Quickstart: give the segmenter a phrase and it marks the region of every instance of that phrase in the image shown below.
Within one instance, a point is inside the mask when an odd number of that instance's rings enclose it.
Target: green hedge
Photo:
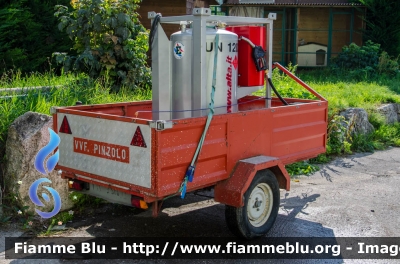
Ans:
[[[58,22],[54,15],[54,6],[60,4],[70,6],[69,0],[6,0],[0,2],[0,74],[13,69],[19,69],[25,73],[35,71],[41,72],[48,71],[56,64],[50,65],[53,51],[69,52],[73,44],[71,40],[57,28]]]

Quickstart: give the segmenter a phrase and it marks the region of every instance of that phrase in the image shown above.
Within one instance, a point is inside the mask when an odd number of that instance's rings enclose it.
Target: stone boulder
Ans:
[[[34,164],[36,156],[40,149],[48,144],[50,137],[48,128],[52,128],[52,117],[34,112],[28,112],[19,117],[13,122],[9,128],[6,146],[6,155],[7,159],[6,163],[5,182],[8,183],[6,187],[13,193],[15,198],[21,206],[29,206],[29,211],[34,212],[34,207],[43,212],[50,212],[54,205],[51,193],[46,190],[43,186],[47,186],[52,188],[57,191],[61,198],[61,211],[72,208],[73,204],[68,197],[69,193],[67,179],[62,179],[56,170],[44,175],[37,171]],[[39,185],[37,195],[44,204],[44,207],[37,206],[30,200],[29,193],[29,189],[32,183],[41,178],[48,178],[52,183],[43,183]],[[47,203],[42,197],[42,193],[46,193],[50,199]],[[50,153],[46,159],[51,156]]]
[[[400,122],[400,104],[394,104],[398,118],[398,120],[396,121]]]
[[[345,117],[346,121],[349,123],[344,126],[349,129],[351,134],[366,134],[370,133],[374,131],[374,128],[372,124],[368,122],[368,115],[366,111],[362,108],[349,108],[344,111],[340,113],[340,115]]]
[[[384,104],[377,108],[377,111],[382,115],[385,117],[387,125],[388,124],[392,124],[399,121],[400,115],[399,116],[400,109],[400,105],[396,104]]]

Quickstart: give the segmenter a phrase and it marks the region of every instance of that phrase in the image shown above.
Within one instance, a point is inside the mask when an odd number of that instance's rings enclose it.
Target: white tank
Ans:
[[[237,99],[236,92],[238,73],[237,74],[238,64],[238,35],[229,31],[208,26],[206,31],[207,77],[207,107],[211,100],[212,82],[214,65],[215,41],[216,34],[219,34],[219,47],[217,60],[216,81],[216,89],[214,99],[215,114],[220,114],[233,112],[237,111]],[[171,72],[172,80],[172,94],[171,101],[172,118],[175,119],[192,117],[192,112],[183,110],[194,110],[192,106],[192,78],[193,74],[192,67],[193,56],[198,55],[201,51],[193,51],[192,34],[192,29],[188,29],[171,34],[172,52],[173,52]]]

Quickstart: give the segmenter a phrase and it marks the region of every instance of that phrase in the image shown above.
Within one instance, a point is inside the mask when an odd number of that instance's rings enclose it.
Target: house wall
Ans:
[[[149,30],[151,27],[151,21],[148,17],[148,12],[154,11],[154,12],[163,14],[161,16],[177,16],[186,14],[186,0],[165,0],[161,1],[157,0],[143,0],[138,11],[142,25]],[[162,24],[165,31],[168,37],[173,33],[179,31],[179,25]]]
[[[355,9],[354,18],[354,23],[353,42],[356,43],[358,45],[362,45],[363,43],[363,39],[362,35],[363,31],[366,27],[365,23],[362,18],[365,14],[366,10],[365,8],[361,9]]]
[[[299,8],[300,15],[298,21],[298,38],[302,39],[306,42],[314,42],[326,45],[328,45],[330,30],[329,32],[330,8],[311,8]],[[357,11],[353,17],[354,20],[353,25],[353,32],[351,32],[351,21],[352,17],[350,8],[332,8],[333,15],[332,20],[332,56],[341,51],[341,50],[344,45],[349,45],[351,41],[358,45],[362,45],[362,37],[360,33],[356,34],[354,31],[361,31],[363,26],[362,21]]]
[[[214,1],[208,0],[146,0],[142,0],[138,12],[140,16],[140,20],[142,24],[145,28],[150,29],[151,25],[151,21],[148,17],[148,12],[153,11],[157,13],[161,13],[163,17],[170,16],[179,16],[187,14],[192,14],[193,8],[198,7],[208,7],[209,3],[216,4]],[[176,32],[180,30],[179,25],[162,24],[167,36],[170,37],[171,34]]]
[[[298,59],[298,47],[300,44],[314,43],[318,43],[329,47],[329,58],[335,57],[342,49],[343,45],[349,45],[352,41],[358,45],[362,45],[362,31],[364,24],[360,17],[363,11],[359,11],[350,7],[289,7],[275,7],[265,6],[265,16],[267,17],[270,12],[277,12],[277,19],[274,23],[273,60],[286,64],[290,62],[297,63]]]
[[[298,25],[298,38],[300,42],[301,38],[305,43],[312,42],[322,44],[328,46],[329,21],[329,8],[299,8]]]

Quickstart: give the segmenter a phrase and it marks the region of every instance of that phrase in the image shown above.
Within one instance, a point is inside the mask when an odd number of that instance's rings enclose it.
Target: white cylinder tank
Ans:
[[[214,104],[215,114],[223,114],[237,111],[237,100],[236,91],[238,75],[237,71],[238,67],[238,35],[229,31],[222,29],[217,29],[208,25],[206,32],[206,50],[207,76],[203,77],[207,79],[207,104],[206,109],[211,101],[212,82],[213,76],[216,34],[219,34],[219,39],[216,76],[216,88],[214,98]],[[193,37],[191,29],[186,29],[175,33],[171,35],[171,40],[173,53],[171,69],[172,93],[171,101],[172,118],[175,119],[192,117],[193,110],[192,93],[192,76],[197,73],[193,72],[192,61],[193,63],[193,56],[200,56],[200,51],[193,51]],[[200,100],[200,98],[194,98],[194,100]]]

